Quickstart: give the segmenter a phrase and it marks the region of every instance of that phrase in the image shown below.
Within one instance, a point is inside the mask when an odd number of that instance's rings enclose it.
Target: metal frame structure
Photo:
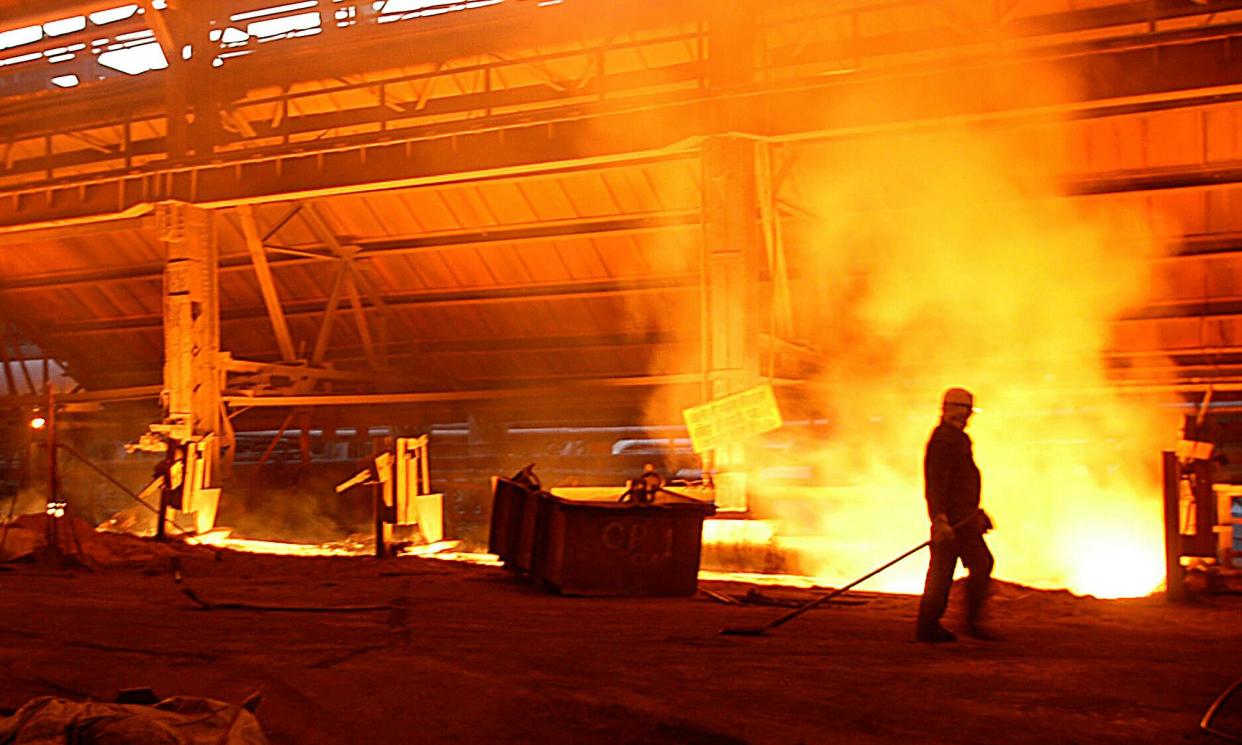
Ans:
[[[676,384],[691,400],[728,391],[764,376],[782,380],[815,352],[798,339],[787,289],[798,280],[797,250],[811,243],[798,183],[817,159],[879,134],[957,123],[1065,140],[1081,150],[1059,187],[1079,199],[1135,203],[1143,213],[1175,215],[1177,252],[1151,265],[1165,281],[1159,298],[1115,323],[1120,342],[1111,353],[1122,387],[1227,394],[1242,382],[1240,288],[1223,281],[1242,261],[1242,229],[1230,206],[1242,183],[1242,150],[1228,134],[1242,116],[1242,73],[1232,41],[1242,33],[1242,3],[1235,0],[1092,3],[1016,0],[988,4],[898,0],[763,5],[757,2],[489,3],[436,15],[385,11],[372,4],[342,0],[257,15],[261,2],[144,2],[129,18],[40,41],[35,58],[16,46],[0,62],[0,250],[13,258],[0,281],[0,311],[98,397],[160,390],[150,364],[162,354],[166,316],[153,290],[166,269],[155,234],[160,205],[177,202],[215,213],[220,242],[222,403],[233,409],[397,401],[452,407],[567,391],[570,420],[592,408],[634,411],[632,390]],[[102,67],[90,44],[138,44],[158,44],[169,67],[130,77]],[[5,29],[108,9],[114,2],[65,2],[54,12],[30,2],[0,2]],[[652,318],[605,324],[639,305],[691,307],[699,327],[667,326]],[[717,312],[737,290],[773,309],[761,322]],[[262,36],[251,23],[318,13],[314,27]],[[31,317],[14,309],[51,296],[73,297],[82,308]],[[1072,87],[1025,85],[1025,73],[1053,65]],[[844,112],[834,102],[873,98],[898,102],[881,110]],[[77,71],[80,85],[62,90],[47,82],[62,64]],[[124,338],[139,340],[104,362],[90,351]],[[518,267],[526,253],[565,267],[554,272]],[[951,100],[908,95],[920,89],[970,91]],[[543,361],[529,378],[507,373],[534,359]],[[59,64],[45,53],[86,45]],[[722,171],[730,184],[721,202],[712,182]],[[746,255],[744,269],[723,260],[735,249]],[[75,251],[115,254],[101,261],[73,257]]]

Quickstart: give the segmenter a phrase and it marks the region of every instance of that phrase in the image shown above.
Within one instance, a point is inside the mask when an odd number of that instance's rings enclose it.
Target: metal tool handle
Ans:
[[[827,601],[839,596],[861,583],[871,578],[930,545],[932,541],[928,540],[910,549],[904,553],[840,588],[813,600],[762,627],[764,631],[780,626]],[[980,510],[952,526],[955,532],[964,527],[980,514]]]

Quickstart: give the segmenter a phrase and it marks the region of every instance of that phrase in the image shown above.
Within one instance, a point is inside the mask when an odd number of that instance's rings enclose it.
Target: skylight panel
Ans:
[[[132,75],[136,75],[155,69],[165,69],[168,64],[159,43],[149,43],[135,47],[105,52],[98,57],[98,62],[102,65]]]

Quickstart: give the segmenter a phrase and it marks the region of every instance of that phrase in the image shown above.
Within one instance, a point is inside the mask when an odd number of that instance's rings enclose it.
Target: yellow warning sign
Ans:
[[[693,450],[699,453],[761,434],[782,427],[782,419],[772,386],[765,384],[732,394],[683,410],[683,415],[691,438]]]

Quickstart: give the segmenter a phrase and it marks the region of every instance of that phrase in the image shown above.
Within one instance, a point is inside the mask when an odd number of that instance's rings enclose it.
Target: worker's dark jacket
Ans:
[[[973,459],[972,441],[964,431],[941,422],[933,431],[928,443],[924,462],[925,492],[929,516],[945,513],[951,524],[956,524],[975,513],[980,505],[980,473]]]

